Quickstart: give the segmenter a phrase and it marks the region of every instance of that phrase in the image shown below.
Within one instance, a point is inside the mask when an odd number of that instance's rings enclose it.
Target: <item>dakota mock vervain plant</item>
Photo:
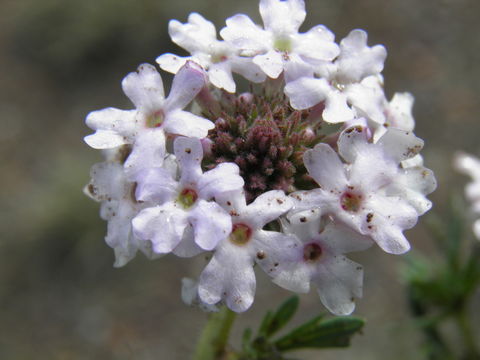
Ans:
[[[411,248],[404,234],[432,206],[426,196],[436,188],[433,172],[423,166],[420,152],[424,142],[413,134],[414,122],[411,113],[413,98],[409,93],[396,93],[389,102],[384,93],[382,72],[387,52],[382,45],[368,46],[366,31],[354,30],[337,44],[331,31],[321,24],[303,33],[298,31],[306,16],[304,0],[259,0],[263,26],[257,25],[247,15],[239,14],[227,19],[218,39],[214,25],[197,13],[191,14],[185,24],[172,19],[168,27],[171,40],[191,54],[186,57],[166,53],[156,58],[161,69],[175,74],[170,93],[165,97],[161,76],[154,66],[145,63],[122,81],[123,90],[135,107],[129,111],[109,108],[89,113],[85,122],[96,132],[84,138],[88,145],[104,151],[105,161],[93,166],[86,192],[101,204],[101,217],[108,221],[107,242],[115,251],[115,266],[124,266],[139,250],[152,259],[170,253],[182,257],[191,257],[206,252],[210,253],[208,263],[196,281],[184,280],[184,300],[211,310],[221,303],[237,313],[247,310],[254,300],[256,282],[255,265],[269,276],[275,284],[297,293],[307,293],[312,284],[327,309],[335,315],[349,315],[355,308],[355,299],[362,296],[363,267],[347,258],[345,254],[366,249],[374,245],[391,254],[403,254]],[[242,77],[251,84],[240,92]]]

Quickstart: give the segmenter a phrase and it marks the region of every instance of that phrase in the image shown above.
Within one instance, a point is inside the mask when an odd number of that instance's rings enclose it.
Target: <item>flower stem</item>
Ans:
[[[208,321],[202,332],[197,344],[193,359],[194,360],[223,360],[225,359],[232,360],[236,358],[233,354],[229,354],[228,350],[226,349],[228,341],[230,330],[235,320],[236,314],[225,306],[221,308],[219,312],[210,314]]]

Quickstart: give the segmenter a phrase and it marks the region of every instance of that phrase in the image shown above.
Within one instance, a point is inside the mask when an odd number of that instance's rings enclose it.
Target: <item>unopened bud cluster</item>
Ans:
[[[101,215],[108,223],[106,242],[115,250],[116,266],[123,266],[140,251],[152,259],[170,253],[186,258],[209,252],[209,261],[196,282],[184,281],[184,299],[208,309],[223,302],[232,310],[242,313],[252,305],[255,291],[255,264],[278,285],[294,292],[305,293],[314,285],[323,304],[334,314],[350,314],[354,309],[354,301],[362,295],[363,267],[344,256],[350,252],[364,250],[375,244],[388,253],[401,254],[409,250],[409,244],[404,235],[432,205],[425,196],[434,190],[436,183],[432,172],[424,167],[419,153],[424,142],[413,134],[414,122],[411,113],[413,98],[409,93],[397,93],[390,101],[385,97],[381,73],[386,55],[383,45],[368,46],[366,32],[355,29],[337,44],[330,30],[320,24],[303,33],[298,31],[306,16],[304,0],[260,0],[263,26],[256,25],[247,15],[239,14],[227,19],[218,39],[214,25],[197,13],[190,14],[186,24],[173,20],[168,24],[172,41],[192,54],[188,58],[166,53],[156,58],[161,69],[175,74],[169,94],[165,96],[161,76],[154,66],[145,63],[124,78],[121,88],[135,106],[131,111],[108,108],[90,113],[85,121],[95,132],[84,139],[91,147],[104,150],[105,161],[92,167],[90,184],[85,188],[89,195],[101,203]],[[250,82],[249,92],[237,92],[237,80],[243,78]]]

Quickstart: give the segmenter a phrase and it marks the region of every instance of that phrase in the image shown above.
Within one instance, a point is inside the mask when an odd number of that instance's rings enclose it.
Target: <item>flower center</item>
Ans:
[[[187,209],[194,205],[194,204],[198,198],[196,191],[192,189],[187,188],[182,190],[177,199],[177,201],[185,208],[183,209]]]
[[[344,192],[340,199],[341,206],[343,210],[351,212],[357,212],[360,208],[362,200],[362,196],[351,191],[347,191],[345,192]]]
[[[316,243],[309,243],[304,246],[303,253],[303,257],[305,261],[309,261],[312,262],[316,261],[321,257],[322,253],[323,252],[321,247]]]
[[[162,110],[158,110],[150,115],[146,118],[146,126],[149,128],[156,128],[161,126],[164,120],[164,114]]]
[[[305,110],[299,111],[292,109],[283,93],[268,98],[255,94],[243,94],[236,98],[226,97],[221,103],[221,118],[210,117],[215,123],[215,128],[210,131],[208,136],[211,143],[210,151],[204,158],[205,169],[208,170],[223,162],[234,162],[239,166],[241,175],[245,181],[245,188],[247,203],[252,202],[259,195],[270,190],[282,190],[288,193],[300,189],[311,189],[317,187],[316,183],[309,177],[303,163],[303,154],[305,150],[313,147],[325,137],[321,130],[322,125],[321,116],[309,118],[310,112]]]
[[[234,244],[240,246],[244,245],[248,243],[251,237],[252,231],[247,225],[243,224],[239,223],[241,224],[234,224],[233,227],[232,231],[229,237],[229,240]]]
[[[274,47],[277,51],[284,52],[291,52],[292,48],[292,44],[290,38],[285,36],[281,36],[283,37],[277,37],[274,42]]]
[[[212,63],[220,63],[225,61],[229,59],[228,58],[225,54],[219,53],[220,54],[216,54],[212,55],[211,59]]]

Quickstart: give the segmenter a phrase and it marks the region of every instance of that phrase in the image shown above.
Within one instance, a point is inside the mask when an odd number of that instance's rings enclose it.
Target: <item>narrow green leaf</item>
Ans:
[[[268,311],[265,315],[262,321],[258,331],[258,335],[261,336],[266,336],[266,334],[269,328],[274,316],[272,311]]]
[[[275,342],[275,345],[278,350],[283,352],[303,348],[318,348],[341,347],[349,346],[351,337],[357,332],[361,330],[365,323],[363,319],[352,317],[339,317],[337,318],[329,319],[313,325],[312,321],[301,326]]]
[[[318,315],[305,323],[299,326],[294,329],[288,334],[282,337],[281,339],[277,340],[278,341],[276,342],[285,340],[292,337],[296,338],[297,337],[301,337],[305,334],[307,334],[317,327],[320,323],[324,317],[324,315]]]
[[[298,308],[299,302],[298,296],[292,296],[283,303],[271,317],[270,321],[265,326],[263,334],[268,338],[285,326],[289,321],[295,313]]]
[[[250,343],[252,332],[253,331],[249,328],[246,328],[243,333],[242,338],[242,348],[244,352],[246,352],[250,350]]]

